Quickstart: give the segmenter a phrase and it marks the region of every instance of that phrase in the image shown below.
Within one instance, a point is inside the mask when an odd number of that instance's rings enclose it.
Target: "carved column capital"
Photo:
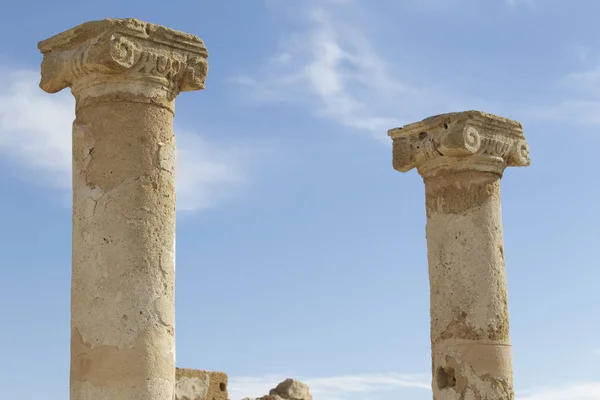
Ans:
[[[526,166],[530,164],[529,149],[520,123],[480,111],[465,111],[434,116],[406,126],[389,130],[388,135],[393,139],[393,165],[396,170],[404,173],[416,167],[424,178],[433,177],[445,172],[490,172],[502,176],[504,169],[508,166]]]
[[[41,88],[46,92],[55,93],[69,86],[79,102],[85,102],[86,98],[96,98],[117,93],[133,95],[139,101],[152,102],[158,98],[167,103],[172,102],[181,91],[203,90],[208,69],[207,58],[208,54],[202,40],[195,36],[135,19],[108,19],[104,20],[88,22],[40,42],[37,46],[43,54]]]

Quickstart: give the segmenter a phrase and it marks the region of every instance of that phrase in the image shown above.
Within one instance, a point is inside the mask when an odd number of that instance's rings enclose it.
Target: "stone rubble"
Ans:
[[[305,384],[299,381],[292,379],[286,379],[286,380],[277,385],[274,389],[271,389],[268,395],[258,398],[246,398],[242,400],[312,400],[312,396],[310,393],[309,387]]]

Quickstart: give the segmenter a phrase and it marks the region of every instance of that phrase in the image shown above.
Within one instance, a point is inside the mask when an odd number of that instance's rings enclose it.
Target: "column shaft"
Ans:
[[[393,140],[393,167],[402,173],[416,168],[425,181],[426,193],[428,263],[429,267],[432,359],[432,386],[434,400],[514,400],[514,396],[501,213],[500,180],[507,166],[526,166],[530,164],[529,151],[520,122],[479,111],[465,111],[434,116],[387,132]]]
[[[172,129],[174,102],[180,92],[203,89],[208,69],[206,48],[199,38],[179,31],[133,19],[108,19],[88,22],[40,42],[38,46],[43,55],[40,87],[48,93],[55,93],[69,87],[76,99],[76,119],[73,125],[73,240],[71,317],[71,400],[173,400],[175,393],[174,287],[175,193],[175,141]]]
[[[509,334],[509,324],[502,230],[499,176],[493,173],[477,172],[461,172],[448,177],[426,179],[427,234],[430,289],[432,360],[433,364],[433,391],[435,400],[482,399],[513,399],[512,367]]]
[[[128,399],[133,400],[170,399],[174,389],[175,376],[174,353],[174,239],[175,235],[174,138],[172,127],[173,113],[167,109],[150,104],[130,102],[97,102],[78,109],[73,128],[73,243],[71,369],[71,400],[93,399],[98,400]]]

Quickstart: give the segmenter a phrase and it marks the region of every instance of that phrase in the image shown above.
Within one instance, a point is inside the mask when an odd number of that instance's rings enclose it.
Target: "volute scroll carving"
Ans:
[[[207,58],[208,54],[201,40],[193,36],[135,20],[105,20],[84,24],[40,43],[39,46],[44,55],[42,66],[42,79],[40,85],[44,91],[55,93],[69,86],[75,94],[83,89],[108,83],[110,84],[135,82],[141,85],[152,85],[163,90],[174,98],[179,92],[203,89],[208,70]]]
[[[393,165],[396,170],[406,172],[417,167],[421,173],[430,173],[441,168],[455,170],[477,170],[495,172],[501,175],[506,166],[529,166],[529,150],[523,134],[521,125],[517,122],[478,111],[468,111],[460,113],[445,114],[429,118],[420,122],[393,129],[388,132],[393,141]]]

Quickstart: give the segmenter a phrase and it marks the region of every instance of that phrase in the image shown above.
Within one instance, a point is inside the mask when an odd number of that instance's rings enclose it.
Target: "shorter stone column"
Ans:
[[[429,264],[433,394],[434,400],[513,400],[514,396],[501,214],[500,181],[506,166],[526,166],[530,164],[528,147],[521,126],[518,122],[477,111],[470,111],[435,116],[404,127],[390,130],[389,134],[393,141],[393,167],[404,173],[416,167],[424,180],[426,192],[428,262]]]

